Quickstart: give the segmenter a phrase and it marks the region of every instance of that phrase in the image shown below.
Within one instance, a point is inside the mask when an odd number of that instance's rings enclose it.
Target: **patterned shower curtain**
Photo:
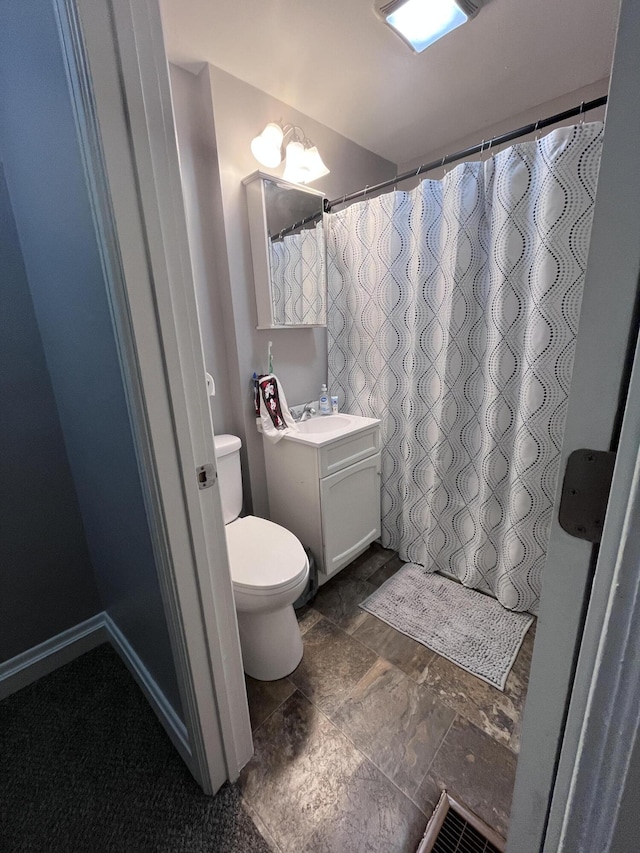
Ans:
[[[326,307],[324,289],[318,286],[318,282],[323,280],[326,255],[324,230],[322,220],[313,228],[294,233],[270,244],[271,254],[271,282],[274,311],[274,322],[281,325],[300,324],[324,324],[326,320]]]
[[[330,387],[346,412],[382,418],[382,479],[383,545],[398,550],[402,559],[456,577],[465,585],[493,595],[509,610],[537,611],[558,471],[589,241],[603,132],[602,123],[591,123],[553,131],[540,140],[518,144],[483,162],[461,164],[440,181],[424,180],[413,192],[395,192],[355,205],[328,217],[329,298],[328,309]]]

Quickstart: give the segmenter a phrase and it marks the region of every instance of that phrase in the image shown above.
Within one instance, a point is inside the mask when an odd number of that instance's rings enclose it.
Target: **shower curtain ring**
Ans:
[[[363,200],[366,200],[366,196],[369,186],[370,185],[365,185],[365,187],[363,191]]]
[[[583,99],[580,105],[580,111],[579,115],[580,119],[580,124],[584,124],[584,107],[585,103]]]
[[[534,138],[536,142],[539,138],[539,128],[540,120],[537,120],[535,125],[534,132]]]

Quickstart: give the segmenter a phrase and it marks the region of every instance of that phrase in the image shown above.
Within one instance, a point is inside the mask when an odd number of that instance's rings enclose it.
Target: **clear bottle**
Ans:
[[[321,387],[319,401],[319,409],[321,415],[327,415],[331,414],[330,402],[328,394],[327,385],[323,383]]]

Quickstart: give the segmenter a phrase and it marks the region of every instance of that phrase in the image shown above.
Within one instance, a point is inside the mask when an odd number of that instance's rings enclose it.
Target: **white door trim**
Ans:
[[[81,146],[112,311],[147,510],[193,760],[189,768],[207,793],[217,789],[226,777],[234,781],[253,750],[218,485],[199,491],[194,468],[201,463],[216,462],[191,270],[170,99],[169,83],[158,5],[152,0],[54,0],[65,54]]]
[[[616,833],[618,821],[637,817],[620,813],[640,725],[640,538],[637,533],[640,528],[640,350],[636,350],[636,356],[623,424],[609,504],[577,669],[544,851],[574,853],[608,853]],[[633,850],[638,844],[636,835],[623,850]]]
[[[640,70],[637,60],[637,44],[640,37],[640,13],[634,0],[623,0],[610,88],[602,156],[572,384],[561,461],[562,474],[569,454],[578,448],[616,449],[620,419],[618,410],[625,397],[630,345],[633,350],[637,324],[636,307],[640,261],[640,173],[637,167],[636,139],[640,133],[640,111],[637,104]],[[557,853],[568,799],[572,767],[587,744],[582,741],[580,711],[567,716],[570,700],[577,709],[578,697],[591,693],[591,673],[596,664],[597,642],[583,646],[580,669],[576,667],[590,595],[593,608],[608,599],[617,547],[614,530],[620,523],[629,493],[617,470],[595,574],[597,547],[573,538],[560,528],[557,518],[558,495],[555,504],[536,637],[509,830],[508,849],[514,853]],[[626,449],[623,463],[629,475],[635,467],[635,454]],[[596,846],[584,848],[590,852],[602,849]],[[605,569],[604,560],[614,561]],[[565,848],[574,853],[580,848]]]

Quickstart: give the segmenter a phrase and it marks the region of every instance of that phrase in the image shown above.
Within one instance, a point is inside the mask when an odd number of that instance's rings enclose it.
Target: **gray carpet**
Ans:
[[[214,798],[204,796],[177,754],[131,676],[110,646],[103,645],[0,703],[0,850],[15,853],[99,853],[105,851],[175,853],[267,853],[270,849],[243,808],[237,787],[226,784]]]

